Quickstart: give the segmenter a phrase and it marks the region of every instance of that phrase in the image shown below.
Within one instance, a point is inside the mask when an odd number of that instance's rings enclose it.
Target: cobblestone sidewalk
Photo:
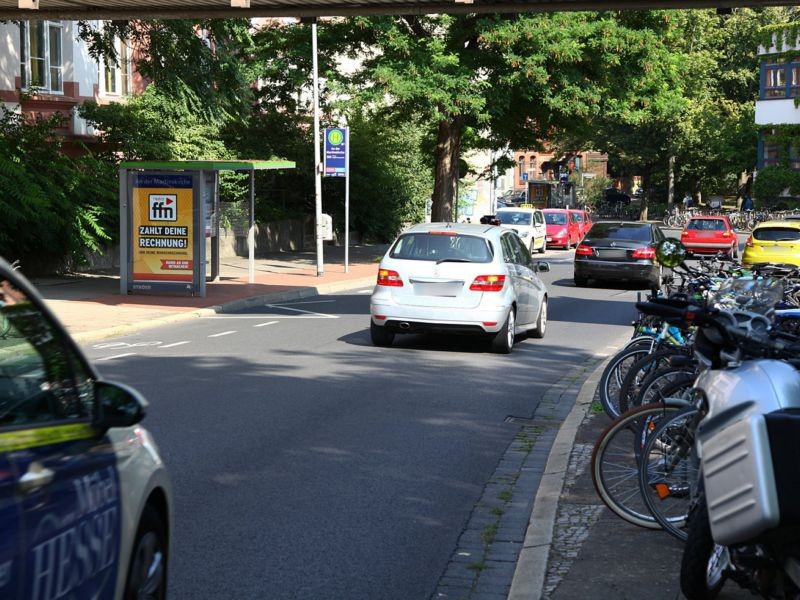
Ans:
[[[494,474],[485,487],[459,540],[457,547],[433,595],[432,599],[485,600],[498,600],[507,598],[527,529],[535,496],[559,427],[569,413],[588,374],[592,372],[601,359],[597,358],[574,369],[545,392],[530,419],[514,419],[510,422],[521,424],[519,432],[501,459]]]

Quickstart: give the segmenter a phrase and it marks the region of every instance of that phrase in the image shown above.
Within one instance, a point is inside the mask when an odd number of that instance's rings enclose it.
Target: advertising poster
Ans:
[[[137,174],[133,176],[132,193],[132,247],[133,269],[132,280],[137,281],[193,282],[193,247],[192,238],[193,216],[193,176],[183,174]]]

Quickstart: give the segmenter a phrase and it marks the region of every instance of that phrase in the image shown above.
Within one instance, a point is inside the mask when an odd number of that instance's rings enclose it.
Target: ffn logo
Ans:
[[[149,221],[177,221],[177,195],[153,194],[149,196]]]

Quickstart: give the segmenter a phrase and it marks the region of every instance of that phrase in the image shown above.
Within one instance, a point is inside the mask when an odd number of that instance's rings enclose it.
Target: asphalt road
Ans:
[[[368,337],[368,289],[229,315],[199,319],[88,345],[86,351],[106,377],[136,386],[152,403],[145,424],[154,434],[172,475],[175,495],[170,597],[192,599],[425,599],[431,596],[483,487],[519,428],[504,421],[509,416],[531,417],[543,392],[573,367],[621,342],[628,334],[636,292],[634,287],[576,289],[572,283],[572,251],[547,251],[553,270],[544,277],[550,289],[550,320],[546,339],[520,341],[510,356],[491,355],[484,343],[460,337],[397,336],[393,348],[373,348]]]

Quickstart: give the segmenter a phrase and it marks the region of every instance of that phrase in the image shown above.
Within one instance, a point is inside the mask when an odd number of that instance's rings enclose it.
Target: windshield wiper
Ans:
[[[473,262],[472,260],[464,258],[443,258],[436,261],[436,265],[446,262],[462,262],[469,263]]]

